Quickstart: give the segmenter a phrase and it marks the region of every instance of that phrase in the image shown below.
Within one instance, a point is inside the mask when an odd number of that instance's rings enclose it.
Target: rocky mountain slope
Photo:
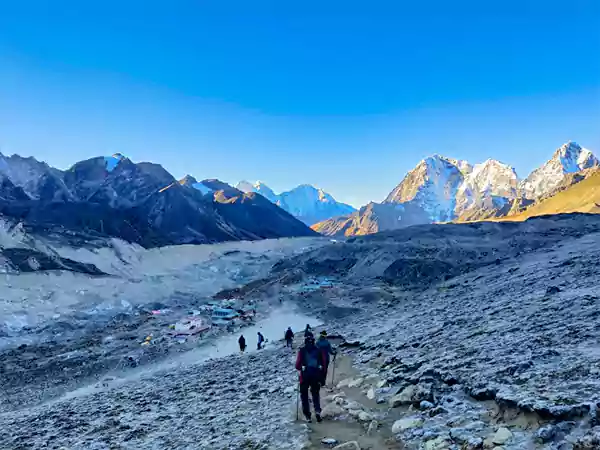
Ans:
[[[334,217],[341,216],[353,213],[355,210],[352,206],[336,201],[331,195],[310,185],[301,185],[289,191],[284,192],[280,194],[275,194],[273,190],[260,181],[254,184],[245,181],[238,183],[237,188],[245,192],[256,192],[282,208],[294,216],[308,225],[311,225]]]
[[[579,172],[583,170],[600,166],[600,162],[593,154],[590,150],[584,148],[573,142],[568,142],[556,150],[551,159],[539,168],[535,170],[525,179],[520,183],[520,189],[524,197],[534,199],[538,198],[554,190],[568,174]]]
[[[80,272],[44,270],[32,273],[1,273],[0,310],[10,315],[10,323],[0,324],[0,448],[154,448],[222,450],[327,449],[321,438],[344,446],[338,449],[473,450],[596,450],[600,444],[599,351],[597,254],[600,250],[600,216],[577,214],[537,218],[525,222],[423,225],[335,242],[318,239],[294,239],[146,249],[117,240],[87,248],[69,245],[69,236],[34,235],[13,229],[0,233],[4,245],[52,252],[81,264],[93,264],[106,275],[91,276]],[[280,300],[317,318],[330,335],[342,335],[335,378],[323,392],[324,422],[307,425],[295,421],[297,376],[293,364],[295,354],[278,341],[291,319],[279,323],[268,336],[268,348],[238,356],[234,346],[239,333],[251,338]],[[255,304],[260,314],[256,328],[243,328],[181,345],[168,335],[169,314],[186,313],[235,286],[237,298]],[[149,335],[152,343],[141,345]]]
[[[563,189],[576,179],[573,175],[596,167],[600,164],[593,153],[570,141],[557,149],[550,160],[534,171],[524,180],[520,180],[513,168],[496,160],[489,160],[475,165],[437,155],[422,160],[387,197],[382,204],[376,207],[371,204],[352,215],[330,219],[314,225],[313,229],[327,235],[363,235],[378,231],[396,229],[415,224],[450,222],[463,222],[492,219],[517,215],[527,209],[530,205],[556,193],[558,188]],[[576,207],[556,212],[579,211]],[[378,214],[372,214],[376,208]]]
[[[559,213],[571,213],[578,212],[600,214],[600,170],[596,169],[589,169],[571,175],[566,177],[563,185],[558,185],[550,194],[539,199],[522,211],[517,211],[513,214],[509,214],[504,220],[519,221],[534,217],[546,215],[551,215]]]
[[[16,155],[9,157],[0,156],[0,211],[4,216],[43,228],[62,227],[75,231],[122,238],[148,247],[172,244],[217,242],[231,240],[307,236],[314,234],[308,227],[277,206],[253,194],[246,194],[218,180],[205,180],[199,183],[190,176],[178,183],[161,165],[146,162],[136,163],[119,154],[108,157],[99,157],[79,162],[66,171],[60,171],[32,158],[22,158]]]

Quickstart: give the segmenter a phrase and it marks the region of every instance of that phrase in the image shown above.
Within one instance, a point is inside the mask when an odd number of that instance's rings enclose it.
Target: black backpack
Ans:
[[[309,375],[318,375],[321,369],[320,368],[321,364],[319,356],[319,350],[315,345],[311,348],[303,348],[303,364],[306,368],[306,373]]]

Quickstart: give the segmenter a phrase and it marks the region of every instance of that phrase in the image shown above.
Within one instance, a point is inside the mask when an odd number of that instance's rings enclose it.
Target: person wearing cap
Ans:
[[[337,351],[333,348],[331,344],[327,338],[327,332],[324,330],[320,332],[320,335],[316,345],[322,352],[324,354],[325,362],[323,373],[322,385],[325,386],[329,363],[330,363],[330,355],[336,355]]]

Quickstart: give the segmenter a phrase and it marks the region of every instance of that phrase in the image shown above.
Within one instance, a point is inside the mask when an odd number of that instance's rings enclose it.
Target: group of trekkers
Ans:
[[[262,349],[266,341],[264,337],[261,332],[257,332],[257,350],[258,350]],[[238,340],[240,351],[240,352],[244,353],[247,347],[245,338],[242,334]]]
[[[336,356],[336,352],[331,345],[324,330],[320,332],[319,339],[316,341],[311,327],[308,323],[304,331],[304,345],[299,350],[296,359],[295,368],[300,372],[299,377],[299,390],[303,414],[308,422],[312,422],[312,417],[309,400],[309,390],[311,395],[316,418],[318,422],[322,421],[321,415],[320,398],[320,388],[326,385],[326,379],[330,362],[331,355]],[[289,326],[284,335],[286,343],[286,347],[293,348],[294,333]],[[264,336],[258,331],[257,351],[261,349],[265,342]],[[246,350],[246,341],[243,335],[238,340],[241,353]]]

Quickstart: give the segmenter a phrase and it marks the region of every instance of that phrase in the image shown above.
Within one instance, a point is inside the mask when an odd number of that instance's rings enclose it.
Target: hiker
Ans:
[[[324,329],[320,334],[319,338],[316,344],[317,347],[323,352],[325,360],[323,375],[322,385],[325,386],[328,369],[330,361],[330,355],[334,355],[334,359],[337,351],[332,348],[331,344],[327,338],[327,333]]]
[[[262,347],[265,340],[264,336],[259,332],[257,333],[258,337],[257,346],[257,350],[260,350]]]
[[[311,392],[316,418],[318,422],[322,422],[320,403],[320,390],[325,360],[323,352],[316,346],[314,336],[311,334],[305,338],[305,345],[301,347],[298,353],[295,367],[300,373],[299,380],[301,401],[303,414],[308,422],[312,421],[308,395],[309,388]]]
[[[305,329],[304,334],[305,338],[309,336],[313,336],[314,337],[312,330],[309,324],[307,324]]]
[[[240,352],[245,352],[246,346],[246,341],[243,335],[242,334],[238,340],[239,345],[240,349]]]
[[[291,328],[292,327],[288,327],[285,334],[286,346],[287,347],[292,347],[292,342],[294,338],[294,334]]]

